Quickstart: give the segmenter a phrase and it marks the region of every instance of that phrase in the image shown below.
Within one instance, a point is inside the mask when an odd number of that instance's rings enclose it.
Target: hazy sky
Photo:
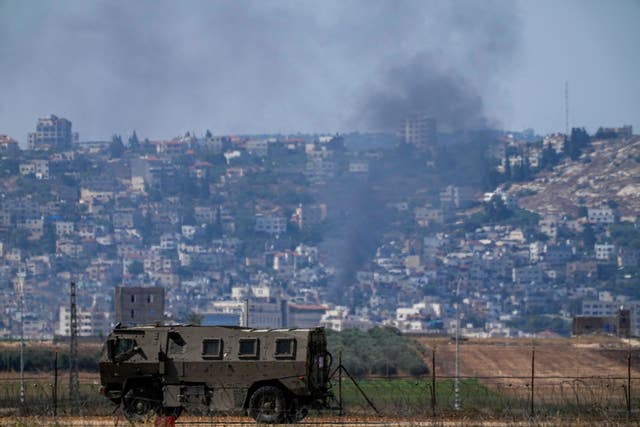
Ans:
[[[593,131],[599,126],[631,124],[640,132],[640,29],[640,0],[519,1],[381,1],[377,0],[205,1],[40,1],[0,0],[0,130],[24,144],[38,117],[53,113],[70,119],[82,139],[107,139],[115,132],[127,135],[135,128],[141,137],[168,138],[188,131],[221,133],[320,132],[391,129],[401,116],[417,109],[436,115],[441,129],[463,129],[490,125],[505,129],[535,128],[540,133],[564,130],[564,81],[570,82],[570,124]]]

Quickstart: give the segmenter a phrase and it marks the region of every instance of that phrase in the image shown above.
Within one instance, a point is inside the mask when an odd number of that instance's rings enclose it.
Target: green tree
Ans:
[[[580,156],[582,150],[588,146],[590,142],[590,138],[588,134],[584,128],[572,128],[571,135],[569,139],[565,143],[565,151],[568,156],[573,160],[577,160]]]
[[[44,252],[49,253],[56,253],[56,238],[55,225],[50,221],[46,221],[44,225],[43,235],[42,239],[43,247]]]
[[[144,267],[143,263],[137,260],[134,260],[133,262],[128,265],[127,269],[128,273],[134,276],[137,276],[144,273]]]
[[[489,202],[484,203],[484,207],[486,219],[487,220],[493,223],[500,222],[510,217],[513,212],[508,209],[500,196],[496,194],[491,199]]]
[[[140,142],[137,135],[135,129],[132,134],[129,138],[128,140],[129,146],[130,149],[135,152],[139,150],[140,148]]]
[[[112,136],[112,140],[109,146],[109,152],[111,158],[121,158],[125,151],[125,147],[123,143],[120,135],[115,134]]]
[[[585,250],[590,252],[594,250],[594,246],[596,242],[596,236],[595,232],[590,224],[586,224],[583,229],[581,236]]]

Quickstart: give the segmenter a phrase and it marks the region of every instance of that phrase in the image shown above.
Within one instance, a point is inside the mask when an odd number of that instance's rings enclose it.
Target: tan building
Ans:
[[[37,149],[60,148],[69,147],[74,143],[78,143],[78,134],[72,131],[72,123],[66,119],[52,115],[47,118],[40,118],[37,123],[35,132],[29,134],[29,139],[28,143],[29,149]]]
[[[115,323],[121,323],[123,326],[128,325],[133,326],[138,325],[162,323],[164,316],[164,306],[165,290],[161,287],[116,287],[115,310]]]

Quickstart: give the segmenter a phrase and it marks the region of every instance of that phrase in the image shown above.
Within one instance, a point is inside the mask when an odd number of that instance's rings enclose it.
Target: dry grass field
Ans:
[[[632,359],[632,377],[640,377],[640,342],[624,340],[613,337],[577,337],[575,338],[543,339],[469,339],[460,342],[460,372],[462,376],[477,377],[529,377],[531,373],[532,350],[535,350],[535,375],[541,377],[627,377],[627,356],[630,352]],[[455,343],[450,338],[418,338],[419,342],[425,346],[429,355],[433,348],[436,352],[436,371],[439,376],[453,376],[455,372]],[[428,356],[427,361],[431,363]]]

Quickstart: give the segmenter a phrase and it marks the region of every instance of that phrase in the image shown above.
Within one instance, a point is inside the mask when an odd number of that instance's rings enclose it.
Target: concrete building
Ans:
[[[19,171],[21,175],[34,175],[38,179],[49,179],[49,163],[47,160],[39,159],[35,159],[28,162],[21,163],[19,167]]]
[[[614,259],[615,249],[615,245],[608,243],[603,243],[601,244],[595,244],[594,247],[595,255],[597,260],[606,261]]]
[[[473,203],[473,193],[471,189],[467,187],[461,187],[452,185],[448,185],[443,191],[441,191],[439,196],[441,205],[447,207],[461,208],[465,208],[469,206]]]
[[[317,225],[323,222],[327,216],[327,208],[325,204],[300,204],[292,217],[293,222],[297,225],[299,229],[309,228]]]
[[[322,318],[329,308],[325,305],[299,304],[290,303],[288,308],[289,312],[288,327],[310,328],[317,327],[320,325]]]
[[[78,336],[98,336],[108,334],[110,329],[109,314],[106,312],[97,310],[93,307],[87,310],[81,309],[77,309],[77,330]],[[70,308],[66,306],[60,306],[58,327],[55,334],[62,336],[71,336],[70,329],[71,321]]]
[[[436,142],[436,119],[424,113],[416,113],[407,117],[401,122],[397,132],[397,135],[401,142],[414,145],[418,148],[425,148],[433,146]]]
[[[588,221],[592,223],[601,224],[611,224],[615,222],[615,213],[611,207],[605,206],[599,207],[592,207],[588,208]]]
[[[115,299],[115,322],[120,323],[124,326],[131,326],[149,324],[162,323],[164,316],[164,304],[165,290],[161,287],[117,287]]]
[[[29,134],[28,143],[29,149],[35,150],[42,149],[71,147],[73,143],[78,143],[78,134],[72,131],[72,123],[66,119],[52,115],[47,118],[40,118],[37,123],[35,132]]]
[[[268,215],[260,214],[256,214],[255,219],[255,231],[260,232],[265,232],[269,234],[281,234],[286,232],[287,222],[286,218],[281,215],[266,214]]]

